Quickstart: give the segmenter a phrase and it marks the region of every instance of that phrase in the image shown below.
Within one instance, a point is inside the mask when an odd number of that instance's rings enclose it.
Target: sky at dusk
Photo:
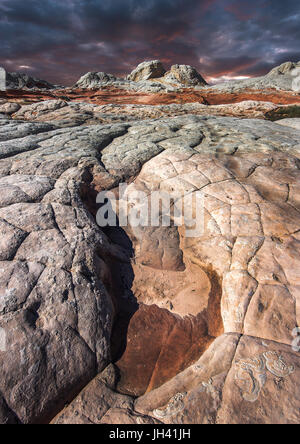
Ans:
[[[208,81],[213,82],[217,79],[261,75],[282,62],[300,60],[300,0],[294,0],[25,0],[0,0],[0,64],[8,71],[20,71],[56,83],[71,85],[82,75],[89,71],[103,71],[121,76],[129,72],[139,63],[145,60],[160,59],[168,67],[175,63],[195,66]]]

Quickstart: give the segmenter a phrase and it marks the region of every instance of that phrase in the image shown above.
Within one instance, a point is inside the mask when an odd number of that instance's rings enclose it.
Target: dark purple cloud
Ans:
[[[53,82],[71,84],[87,71],[104,71],[120,75],[127,73],[138,63],[147,59],[160,58],[167,66],[176,63],[191,64],[198,68],[200,72],[209,78],[215,78],[223,76],[251,76],[263,74],[275,65],[287,60],[300,61],[300,4],[298,0],[111,0],[12,0],[0,0],[0,39],[1,43],[0,64],[8,70],[25,71],[30,74]]]

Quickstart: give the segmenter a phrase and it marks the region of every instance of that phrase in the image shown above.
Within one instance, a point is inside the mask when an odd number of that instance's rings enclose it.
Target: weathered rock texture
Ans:
[[[189,114],[199,115],[249,117],[265,118],[266,114],[273,111],[278,110],[278,105],[267,102],[261,102],[247,101],[235,104],[227,105],[214,105],[208,106],[203,103],[189,103],[180,105],[176,103],[167,105],[124,105],[120,104],[112,105],[100,105],[77,102],[69,102],[60,99],[56,100],[50,100],[21,106],[17,103],[11,102],[0,103],[0,113],[17,120],[22,120],[40,122],[60,122],[60,125],[71,126],[83,124],[91,124],[123,122],[142,120],[149,118],[155,118],[177,116]]]
[[[299,79],[300,69],[300,63],[287,62],[277,67],[276,67],[270,71],[267,75],[261,77],[242,80],[236,80],[230,81],[214,86],[214,89],[225,92],[239,92],[248,89],[262,90],[273,89],[280,91],[294,91],[299,94],[299,80],[296,84],[295,81],[297,76]]]
[[[154,61],[144,62],[137,66],[133,72],[128,76],[128,80],[133,81],[140,81],[161,78],[159,77],[163,77],[166,71],[161,62],[157,60]]]
[[[0,421],[5,422],[37,423],[53,420],[58,423],[110,423],[119,421],[131,423],[299,423],[300,393],[298,387],[300,372],[300,354],[291,347],[295,340],[294,329],[300,324],[300,234],[300,174],[299,170],[300,131],[260,119],[188,116],[104,125],[79,126],[71,122],[67,128],[60,122],[25,122],[4,118],[0,120],[0,325],[6,336],[6,349],[0,351]],[[96,191],[115,189],[124,180],[148,195],[153,191],[193,194],[200,189],[204,195],[204,230],[197,237],[189,238],[183,228],[173,226],[141,229],[129,226],[121,233],[126,240],[120,241],[120,229],[101,230],[94,221]],[[139,305],[128,318],[128,331],[121,356],[112,349],[112,328],[116,329],[120,306]],[[110,384],[97,376],[113,361],[119,366],[119,379]],[[56,103],[57,110],[64,109],[65,104]],[[134,403],[130,395],[140,395]]]
[[[281,93],[288,92],[293,92],[298,95],[299,91],[299,80],[300,63],[287,62],[273,69],[266,75],[261,77],[229,81],[212,86],[209,86],[203,77],[195,68],[188,65],[173,65],[168,72],[159,60],[143,62],[139,65],[125,78],[118,78],[113,75],[102,72],[89,72],[81,77],[71,90],[78,95],[78,90],[102,90],[109,87],[113,90],[119,90],[123,91],[123,95],[127,93],[149,94],[167,94],[184,92],[187,88],[191,88],[195,91],[199,90],[207,93],[210,89],[217,94],[256,93],[264,93],[268,90],[274,94],[277,90]],[[6,73],[6,85],[8,90],[42,91],[59,89],[59,87],[46,81],[33,78],[23,73]],[[62,88],[67,92],[68,88]]]
[[[162,423],[151,416],[137,414],[134,410],[134,402],[131,397],[118,394],[115,390],[118,378],[116,370],[113,365],[109,365],[106,370],[95,378],[62,413],[55,418],[51,423],[56,424],[121,424],[125,421],[129,424],[159,424]]]
[[[277,120],[283,116],[290,115],[291,110],[300,108],[300,106],[277,105],[271,102],[246,100],[235,103],[227,103],[223,105],[211,105],[201,96],[195,96],[187,94],[181,98],[180,95],[171,97],[165,94],[158,97],[155,95],[139,98],[141,103],[149,103],[147,104],[124,104],[119,96],[120,103],[99,105],[95,103],[88,103],[77,100],[72,95],[72,102],[66,97],[60,98],[54,97],[50,100],[39,101],[28,104],[21,103],[20,99],[0,100],[0,118],[10,118],[14,120],[24,120],[32,122],[59,122],[59,126],[70,127],[83,124],[91,124],[125,122],[156,118],[178,116],[189,114],[204,116],[228,116],[244,118],[259,118]],[[213,102],[217,101],[215,97],[206,97]],[[152,105],[156,99],[158,104]],[[98,102],[93,97],[92,102]],[[232,100],[238,100],[237,96]],[[241,95],[240,100],[244,99]]]
[[[150,62],[145,62],[141,64],[128,76],[128,80],[136,82],[142,81],[146,81],[152,79],[157,79],[161,84],[166,84],[170,83],[174,86],[183,87],[206,86],[207,82],[203,78],[197,71],[195,68],[188,65],[173,65],[170,70],[167,72],[160,61],[152,61]]]
[[[300,68],[300,62],[297,63],[293,62],[286,62],[279,66],[272,69],[268,75],[269,76],[273,76],[284,75],[289,74],[295,70],[295,69]]]
[[[12,89],[10,90],[19,89],[34,89],[41,90],[45,89],[47,90],[56,88],[54,87],[56,86],[44,80],[37,79],[29,76],[23,73],[6,73],[6,85],[7,89]]]
[[[114,311],[111,298],[105,286],[109,273],[105,261],[111,256],[125,255],[116,247],[111,249],[109,241],[99,229],[83,205],[80,194],[84,192],[84,183],[89,181],[89,168],[85,163],[98,165],[98,148],[108,143],[112,137],[123,134],[126,128],[117,126],[109,136],[106,128],[95,129],[94,135],[85,133],[83,128],[71,129],[66,132],[46,124],[38,124],[2,122],[1,128],[0,217],[1,233],[0,324],[6,333],[6,351],[0,352],[1,368],[1,392],[8,406],[23,423],[46,421],[80,390],[110,362],[110,337]]]
[[[110,74],[92,72],[88,73],[79,79],[73,88],[88,89],[101,89],[105,86],[111,86],[120,89],[146,93],[161,93],[178,92],[183,88],[199,86],[202,87],[207,85],[206,81],[202,77],[195,68],[187,65],[173,65],[167,73],[162,63],[158,60],[153,61],[147,61],[140,64],[125,78],[117,78]]]
[[[199,74],[195,68],[188,65],[173,65],[168,73],[165,74],[164,79],[165,81],[179,85],[182,85],[190,87],[193,86],[206,86],[207,84],[203,77]]]
[[[6,89],[6,72],[4,68],[0,67],[0,91],[5,91]]]
[[[103,114],[105,119],[99,121],[109,123],[107,113],[120,120],[136,116],[138,119],[154,118],[183,115],[190,113],[202,115],[215,115],[239,117],[266,117],[270,120],[277,120],[287,117],[300,117],[300,102],[299,95],[294,92],[281,92],[272,90],[260,91],[251,90],[234,93],[225,93],[210,89],[195,90],[195,88],[187,88],[179,92],[150,92],[146,93],[121,89],[111,86],[104,86],[99,90],[60,89],[53,91],[43,91],[19,90],[0,92],[0,115],[12,116],[17,118],[37,120],[41,118],[62,119],[60,115],[76,115],[81,118],[80,114],[84,115],[85,119],[93,119],[95,114]],[[15,116],[17,105],[23,109]],[[51,105],[48,101],[53,101],[56,103]]]
[[[116,81],[117,79],[116,77],[110,74],[107,74],[103,72],[89,72],[80,78],[76,84],[75,83],[74,87],[80,89],[92,88],[96,88],[104,84],[105,84]]]
[[[136,396],[140,396],[160,386],[166,382],[196,361],[199,357],[216,338],[212,336],[221,332],[210,331],[211,323],[216,315],[208,310],[204,310],[197,315],[183,318],[162,309],[155,305],[148,306],[142,305],[130,322],[127,338],[127,347],[125,353],[117,363],[120,373],[120,381],[118,385],[118,390],[123,393],[127,393]],[[211,308],[218,309],[217,304],[211,304]],[[151,281],[147,279],[149,287]],[[181,302],[184,303],[184,297]]]
[[[288,118],[284,119],[277,121],[278,124],[289,127],[299,130],[300,130],[300,118]]]

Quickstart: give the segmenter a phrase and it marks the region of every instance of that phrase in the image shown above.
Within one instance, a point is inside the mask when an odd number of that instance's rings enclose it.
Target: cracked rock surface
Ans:
[[[13,119],[40,122],[56,122],[65,127],[83,124],[91,125],[92,124],[125,122],[155,118],[161,118],[183,116],[187,114],[191,114],[203,116],[225,116],[245,118],[264,118],[266,113],[278,109],[278,105],[268,102],[261,102],[250,100],[246,100],[239,103],[227,105],[214,105],[208,106],[202,103],[169,104],[145,105],[132,104],[122,105],[115,104],[99,105],[84,103],[70,102],[66,102],[62,100],[50,100],[20,107],[17,103],[7,102],[2,106],[4,114],[13,115]],[[14,108],[16,104],[18,108]]]
[[[0,422],[40,423],[53,421],[59,423],[235,423],[299,423],[300,394],[298,387],[300,372],[300,353],[291,345],[295,342],[294,329],[300,324],[300,130],[261,120],[187,115],[177,117],[108,124],[78,125],[73,121],[66,126],[58,121],[38,122],[1,118],[0,123],[0,331],[5,338],[5,347],[0,347]],[[96,192],[114,189],[124,180],[148,195],[154,191],[193,194],[200,190],[204,196],[204,230],[197,237],[189,238],[182,227],[126,227],[123,234],[131,244],[133,255],[115,230],[100,229],[94,220]],[[121,307],[132,304],[134,298],[138,308],[128,321],[125,345],[121,353],[116,353],[112,338]]]

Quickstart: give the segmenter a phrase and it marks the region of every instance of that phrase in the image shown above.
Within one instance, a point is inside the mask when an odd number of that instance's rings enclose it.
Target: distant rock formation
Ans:
[[[17,89],[47,89],[45,90],[55,89],[57,86],[50,83],[44,80],[37,79],[29,76],[23,73],[10,73],[6,72],[6,89],[12,90]]]
[[[78,81],[74,86],[75,88],[79,88],[83,89],[90,88],[99,87],[99,85],[117,81],[117,78],[111,74],[103,73],[105,72],[89,72],[81,77]]]
[[[299,81],[297,78],[297,69],[299,70],[298,79],[300,76],[300,62],[287,62],[272,69],[267,75],[259,77],[240,80],[234,80],[225,82],[214,86],[213,89],[227,93],[235,93],[243,91],[247,89],[262,90],[275,89],[279,91],[290,91],[299,92]]]
[[[173,65],[168,73],[165,73],[164,80],[169,82],[181,85],[189,86],[193,87],[194,86],[204,86],[208,85],[207,83],[194,67],[187,65]]]
[[[268,76],[281,75],[291,74],[292,71],[297,68],[300,68],[300,62],[295,63],[293,62],[286,62],[277,67],[273,68],[268,75]]]
[[[141,92],[149,92],[153,93],[166,92],[177,92],[183,87],[207,86],[206,82],[196,69],[188,65],[174,65],[168,73],[160,60],[146,61],[140,64],[125,78],[117,78],[113,75],[102,72],[90,72],[80,78],[78,82],[74,86],[74,88],[85,89],[89,89],[100,88],[104,85],[113,85],[114,87]]]
[[[269,73],[264,76],[239,80],[232,80],[212,86],[210,86],[196,68],[189,65],[173,65],[167,72],[160,60],[153,61],[146,61],[140,64],[125,78],[119,78],[111,74],[103,72],[89,72],[80,78],[73,87],[75,89],[100,89],[103,87],[111,86],[114,88],[141,93],[178,93],[184,88],[203,88],[208,87],[214,91],[225,93],[234,93],[245,92],[245,90],[255,90],[260,91],[271,90],[300,92],[300,62],[286,62],[279,66],[272,69]],[[64,89],[64,87],[52,84],[47,81],[38,79],[31,77],[24,73],[8,73],[2,68],[0,68],[0,90],[43,90]]]
[[[147,80],[160,78],[163,77],[166,72],[166,71],[162,64],[159,60],[154,60],[156,61],[146,61],[138,65],[136,69],[127,77],[128,80],[137,82],[139,81],[143,81]]]
[[[128,80],[136,82],[149,80],[152,79],[156,79],[161,82],[165,84],[166,83],[172,84],[180,87],[185,86],[191,87],[198,86],[206,86],[207,83],[194,67],[187,65],[180,65],[176,64],[171,67],[170,71],[166,72],[165,68],[160,61],[156,60],[157,61],[145,62],[141,63],[127,78]]]

